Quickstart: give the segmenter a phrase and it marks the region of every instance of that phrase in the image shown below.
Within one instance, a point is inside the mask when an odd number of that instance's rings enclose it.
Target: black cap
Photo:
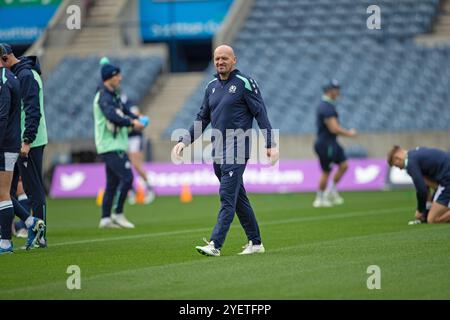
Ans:
[[[328,82],[328,83],[323,86],[323,91],[325,92],[331,89],[340,89],[340,85],[338,81],[335,79],[333,79]]]
[[[102,66],[101,71],[102,80],[105,81],[120,73],[120,68],[112,65],[111,64],[107,64]]]
[[[103,57],[100,61],[101,69],[101,76],[103,81],[105,81],[120,73],[120,68],[113,65],[112,65],[107,57]]]
[[[0,57],[2,57],[6,55],[12,54],[13,53],[12,49],[10,45],[5,43],[0,43]]]

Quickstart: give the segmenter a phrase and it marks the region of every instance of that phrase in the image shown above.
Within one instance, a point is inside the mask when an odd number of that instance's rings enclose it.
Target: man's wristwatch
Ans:
[[[29,139],[27,138],[23,138],[23,143],[29,145],[31,143]]]

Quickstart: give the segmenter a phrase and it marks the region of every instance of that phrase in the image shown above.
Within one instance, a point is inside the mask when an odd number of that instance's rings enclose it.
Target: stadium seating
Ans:
[[[49,75],[45,83],[44,97],[46,102],[46,115],[48,126],[49,139],[53,141],[93,138],[94,132],[92,105],[97,86],[101,83],[100,73],[99,56],[91,56],[86,58],[72,57],[65,57]],[[152,86],[163,66],[163,58],[158,56],[144,57],[110,58],[111,63],[120,66],[123,77],[122,84],[122,91],[133,101],[140,101]]]
[[[372,1],[334,0],[257,0],[233,44],[238,58],[238,68],[257,79],[267,106],[274,127],[284,134],[315,133],[315,109],[321,98],[321,87],[328,79],[337,78],[342,84],[342,96],[338,104],[341,119],[346,127],[354,127],[363,132],[378,132],[383,131],[398,132],[450,129],[450,113],[441,111],[450,104],[450,49],[447,45],[430,48],[414,44],[412,37],[429,31],[437,12],[439,0],[381,0],[377,2],[381,9],[381,30],[368,30],[366,20],[370,15],[365,11]],[[210,66],[201,85],[177,115],[163,134],[168,138],[174,129],[188,127],[199,108],[207,82],[212,78],[215,69]]]

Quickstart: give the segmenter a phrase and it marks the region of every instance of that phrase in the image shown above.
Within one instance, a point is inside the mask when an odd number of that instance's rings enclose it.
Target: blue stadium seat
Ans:
[[[93,138],[94,133],[92,115],[92,105],[97,86],[100,82],[100,75],[99,56],[91,56],[84,58],[67,56],[63,59],[46,79],[44,93],[46,104],[46,112],[47,122],[52,124],[48,128],[49,140],[60,141],[82,138]],[[133,57],[119,58],[111,57],[111,63],[121,66],[123,76],[122,88],[129,98],[139,102],[152,86],[163,66],[163,58],[155,56],[145,57]],[[61,83],[66,84],[61,87]]]
[[[431,48],[418,45],[412,40],[414,36],[428,32],[438,11],[439,0],[381,0],[376,2],[382,9],[382,30],[369,30],[366,26],[366,8],[374,3],[370,0],[360,0],[355,4],[355,0],[257,0],[254,5],[243,28],[238,32],[233,44],[238,56],[238,67],[258,81],[274,127],[280,128],[281,133],[303,134],[315,132],[314,109],[319,104],[323,82],[333,77],[342,82],[342,96],[338,105],[342,121],[362,132],[428,130],[450,129],[450,113],[439,112],[450,103],[450,48],[444,45]],[[204,88],[214,71],[211,65],[203,82],[166,129],[163,136],[168,137],[174,128],[188,127],[199,108]],[[433,116],[438,112],[442,115],[437,119]]]

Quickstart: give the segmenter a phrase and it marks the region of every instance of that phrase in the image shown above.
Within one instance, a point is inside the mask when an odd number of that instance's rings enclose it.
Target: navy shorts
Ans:
[[[438,188],[435,193],[433,200],[434,201],[444,206],[449,207],[450,207],[450,186],[443,186],[439,185]]]
[[[6,171],[13,172],[14,170],[15,164],[17,161],[19,154],[19,153],[4,152],[0,152],[0,171]]]
[[[326,172],[330,172],[332,168],[332,163],[340,164],[346,161],[347,158],[342,147],[336,142],[328,142],[316,141],[315,146],[314,144],[314,149],[316,153],[319,158],[322,171]]]

